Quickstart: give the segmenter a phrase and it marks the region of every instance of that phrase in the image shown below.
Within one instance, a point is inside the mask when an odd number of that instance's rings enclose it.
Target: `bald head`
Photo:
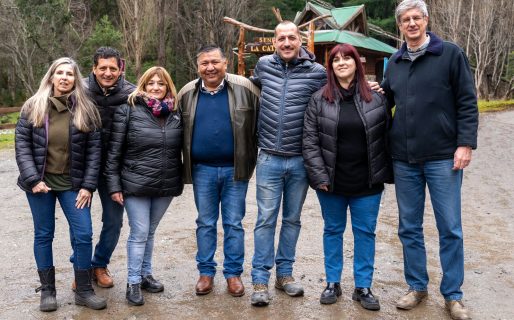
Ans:
[[[277,25],[274,30],[275,32],[275,37],[277,37],[277,31],[278,29],[287,28],[294,28],[299,37],[300,37],[300,33],[298,28],[296,24],[295,25],[292,21],[286,20],[285,20],[277,24]]]

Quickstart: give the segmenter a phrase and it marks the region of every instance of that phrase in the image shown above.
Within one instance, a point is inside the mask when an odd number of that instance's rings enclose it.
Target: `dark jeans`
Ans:
[[[92,267],[106,267],[109,263],[112,255],[118,243],[123,222],[123,217],[124,207],[113,201],[110,196],[104,179],[100,177],[98,185],[98,193],[102,206],[102,228],[98,242],[95,247],[94,256],[92,260]]]
[[[54,236],[55,226],[55,214],[56,200],[58,199],[69,225],[71,243],[74,254],[74,269],[87,269],[91,268],[92,243],[92,225],[91,221],[90,208],[76,209],[75,204],[78,191],[51,191],[47,193],[35,193],[27,192],[26,194],[32,213],[34,225],[34,254],[38,270],[44,270],[53,266],[53,257],[52,244]]]
[[[121,231],[123,220],[124,207],[111,199],[105,180],[101,177],[98,182],[98,193],[102,206],[102,228],[98,242],[95,248],[94,255],[91,262],[91,267],[100,267],[105,268],[109,264],[111,256],[117,245]],[[74,252],[70,257],[70,262],[74,263]],[[70,238],[71,242],[73,242],[73,238]]]

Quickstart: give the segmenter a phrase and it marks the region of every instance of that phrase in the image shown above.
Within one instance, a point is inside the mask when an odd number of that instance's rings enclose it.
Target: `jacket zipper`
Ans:
[[[236,114],[235,116],[236,109],[231,107],[234,105],[235,97],[233,97],[234,94],[232,90],[230,85],[229,84],[227,88],[228,98],[228,102],[229,112],[231,119],[232,132],[234,144],[233,146],[234,150],[233,159],[234,167],[233,182],[234,180],[235,182],[238,177],[236,168],[238,168],[236,160],[237,150],[237,145],[236,141],[237,137],[235,133],[235,120]],[[227,81],[226,84],[227,86]]]
[[[288,64],[286,61],[284,75],[284,79],[285,81],[283,86],[282,89],[281,101],[279,107],[279,123],[277,136],[276,151],[279,151],[281,148],[283,125],[283,118],[285,106],[285,99],[286,91],[288,80]]]
[[[341,102],[337,101],[337,113],[336,132],[336,161],[337,163],[337,143],[338,145],[337,136],[338,138],[337,126],[339,123],[340,114],[341,108],[340,103]],[[333,173],[331,179],[331,183],[329,187],[329,191],[332,192],[333,192],[334,188],[335,178],[335,167],[336,163],[335,163]]]
[[[161,170],[162,174],[161,185],[161,190],[164,189],[165,168],[166,158],[165,154],[166,146],[166,134],[165,130],[167,123],[170,119],[169,118],[173,115],[169,114],[161,126],[162,140],[162,147],[161,151],[162,159],[162,163]]]
[[[373,187],[372,186],[372,182],[371,163],[371,156],[370,149],[369,136],[367,124],[362,114],[362,110],[361,105],[360,105],[358,100],[360,100],[355,96],[359,93],[355,92],[357,93],[354,96],[354,100],[357,111],[359,115],[364,126],[366,139],[366,143],[368,158],[368,180],[369,188]]]
[[[41,181],[43,181],[46,168],[47,159],[48,153],[48,147],[49,131],[48,133],[49,125],[49,118],[48,114],[46,115],[45,116],[45,138],[46,136],[45,143],[45,155],[42,172],[41,175]]]

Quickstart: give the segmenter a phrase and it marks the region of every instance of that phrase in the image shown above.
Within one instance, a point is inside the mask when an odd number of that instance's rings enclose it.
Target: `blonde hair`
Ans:
[[[100,116],[95,105],[90,99],[82,82],[82,76],[76,62],[72,59],[68,57],[63,57],[54,61],[44,76],[36,93],[25,102],[21,109],[21,113],[27,116],[28,120],[36,127],[42,127],[48,114],[50,106],[49,98],[53,95],[53,77],[56,70],[60,65],[69,64],[72,68],[75,77],[72,96],[74,97],[75,101],[72,111],[72,117],[74,126],[84,132],[90,132],[101,126]]]
[[[136,97],[141,93],[146,92],[145,89],[146,84],[150,81],[153,76],[157,75],[160,79],[166,83],[167,94],[171,93],[174,99],[173,111],[176,111],[178,102],[176,88],[168,72],[162,67],[158,66],[154,66],[145,71],[138,81],[136,89],[129,95],[128,99],[128,103],[134,107],[136,101]]]

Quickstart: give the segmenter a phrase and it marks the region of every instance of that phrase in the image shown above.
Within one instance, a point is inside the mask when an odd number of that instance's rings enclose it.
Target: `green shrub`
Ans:
[[[514,100],[490,100],[492,101],[479,100],[478,103],[479,112],[487,112],[500,111],[505,110],[510,108],[514,108]]]

